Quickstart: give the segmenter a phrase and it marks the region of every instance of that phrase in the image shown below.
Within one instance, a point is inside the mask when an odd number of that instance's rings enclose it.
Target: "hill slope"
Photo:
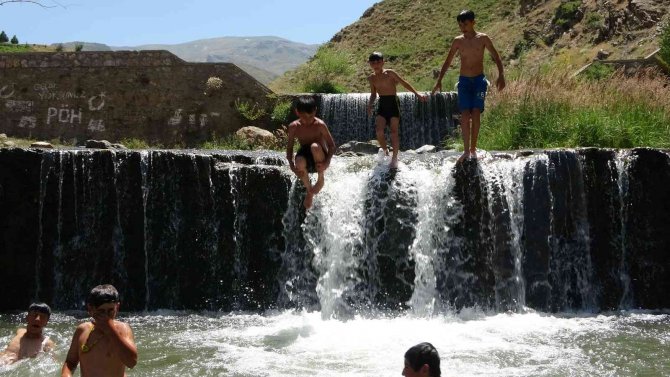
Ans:
[[[599,0],[481,0],[476,1],[458,0],[384,0],[369,8],[358,21],[338,32],[319,52],[330,51],[326,56],[342,56],[353,69],[343,74],[334,75],[333,81],[347,90],[364,92],[369,90],[365,77],[371,72],[365,60],[371,51],[382,51],[387,57],[387,68],[394,68],[420,90],[430,90],[434,82],[434,71],[441,67],[452,39],[460,33],[454,17],[463,9],[473,9],[477,15],[477,30],[489,35],[503,58],[512,78],[516,72],[542,68],[550,70],[559,65],[562,69],[574,70],[593,60],[600,48],[611,52],[611,58],[643,57],[658,47],[657,38],[663,22],[667,22],[670,0],[621,0],[616,2]],[[299,92],[304,90],[305,80],[318,62],[313,60],[269,84],[273,90],[281,92]],[[447,74],[444,87],[455,84],[458,65]],[[487,72],[495,72],[493,64],[488,62]]]

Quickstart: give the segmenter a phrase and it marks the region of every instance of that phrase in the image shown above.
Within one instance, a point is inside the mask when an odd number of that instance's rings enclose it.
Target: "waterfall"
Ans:
[[[413,93],[398,93],[401,121],[399,132],[401,150],[414,149],[427,144],[440,145],[444,139],[452,133],[455,127],[452,115],[456,112],[456,93],[439,93],[430,96],[428,102],[424,103],[419,101]],[[318,116],[325,121],[337,145],[352,141],[359,141],[366,142],[375,138],[375,114],[368,115],[367,106],[370,94],[354,93],[356,94],[321,94]]]
[[[408,312],[418,316],[475,308],[504,312],[531,309],[554,312],[670,307],[664,293],[670,268],[664,254],[670,241],[667,229],[670,165],[667,153],[645,149],[622,151],[587,149],[512,154],[494,153],[482,159],[456,164],[456,153],[402,154],[400,169],[392,170],[372,157],[335,157],[326,173],[326,185],[307,212],[303,207],[304,189],[278,153],[163,151],[42,151],[0,150],[0,195],[2,232],[0,282],[10,288],[6,307],[23,297],[36,297],[64,309],[80,309],[88,290],[97,284],[112,283],[120,289],[126,308],[143,310],[164,309],[259,310],[281,308],[319,310],[325,319]]]

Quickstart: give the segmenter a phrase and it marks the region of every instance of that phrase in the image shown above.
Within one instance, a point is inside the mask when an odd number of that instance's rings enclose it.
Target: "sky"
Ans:
[[[359,19],[365,10],[380,0],[182,0],[37,0],[51,7],[45,8],[29,3],[6,3],[0,6],[0,30],[4,30],[9,37],[16,35],[21,43],[47,44],[77,41],[103,43],[112,46],[133,46],[145,44],[174,44],[201,39],[229,36],[276,36],[303,43],[314,44],[326,42],[341,29]]]

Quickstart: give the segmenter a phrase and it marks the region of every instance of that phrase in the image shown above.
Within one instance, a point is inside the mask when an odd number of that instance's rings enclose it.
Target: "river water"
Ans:
[[[131,324],[139,351],[139,362],[135,369],[128,372],[128,376],[228,376],[232,377],[273,376],[396,376],[401,374],[404,352],[411,346],[424,340],[433,343],[440,352],[443,376],[670,376],[670,313],[622,312],[600,315],[554,315],[532,312],[521,314],[492,314],[464,311],[459,314],[421,318],[409,316],[367,319],[359,317],[346,321],[322,319],[321,313],[289,311],[261,314],[229,314],[159,311],[146,314],[128,314],[121,319]],[[85,319],[82,312],[55,313],[45,331],[57,344],[53,358],[43,355],[34,360],[23,360],[9,367],[0,367],[2,376],[33,377],[57,375],[64,359],[75,326]],[[1,314],[0,319],[0,341],[5,345],[16,328],[22,325],[22,315]]]

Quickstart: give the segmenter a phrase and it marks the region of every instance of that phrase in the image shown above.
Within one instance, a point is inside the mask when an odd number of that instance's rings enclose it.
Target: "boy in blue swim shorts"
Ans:
[[[447,57],[443,65],[435,86],[432,92],[441,91],[441,82],[454,57],[459,53],[461,62],[460,75],[458,85],[458,105],[461,112],[461,125],[463,137],[464,149],[463,155],[459,158],[459,162],[468,158],[477,158],[476,149],[481,121],[481,114],[484,110],[484,104],[489,83],[484,74],[484,66],[483,62],[485,49],[489,51],[498,69],[498,76],[496,84],[498,90],[503,90],[506,85],[504,75],[502,61],[490,38],[485,34],[474,31],[475,21],[475,14],[470,10],[464,10],[456,17],[459,27],[463,34],[456,37],[453,41]]]

